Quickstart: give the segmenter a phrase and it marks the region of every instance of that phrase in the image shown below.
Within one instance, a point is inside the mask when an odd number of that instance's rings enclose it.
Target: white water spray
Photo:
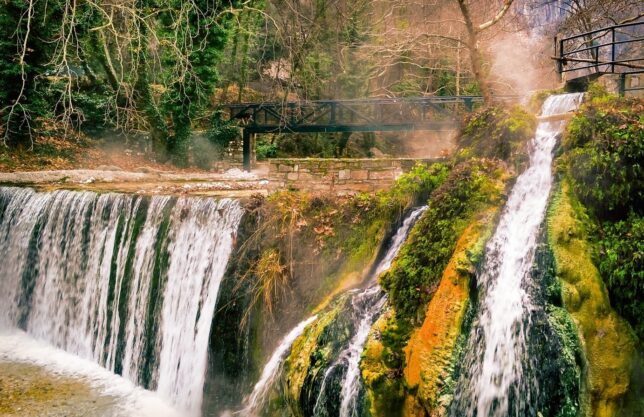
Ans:
[[[301,322],[286,335],[280,342],[278,346],[265,366],[259,380],[255,385],[253,390],[245,402],[246,406],[239,412],[242,416],[247,416],[249,417],[257,415],[261,409],[274,383],[279,376],[284,361],[296,339],[303,333],[307,326],[316,320],[318,316],[314,315]]]

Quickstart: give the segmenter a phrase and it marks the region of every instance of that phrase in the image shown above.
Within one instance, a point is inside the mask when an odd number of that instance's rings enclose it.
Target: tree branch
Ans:
[[[477,31],[482,31],[494,25],[500,21],[510,8],[514,0],[505,0],[503,6],[495,16],[489,21],[482,24],[477,27]]]

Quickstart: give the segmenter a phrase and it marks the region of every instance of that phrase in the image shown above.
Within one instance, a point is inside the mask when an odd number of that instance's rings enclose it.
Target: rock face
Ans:
[[[471,273],[474,269],[466,254],[476,246],[482,247],[481,231],[485,223],[490,223],[494,211],[491,211],[484,221],[476,221],[467,228],[458,241],[455,251],[444,272],[438,288],[428,306],[423,326],[413,333],[405,350],[407,362],[404,374],[407,385],[412,389],[417,389],[417,396],[407,396],[404,415],[421,417],[426,415],[426,410],[432,415],[444,415],[451,399],[450,390],[455,363],[455,355],[459,356],[456,348],[469,305]]]
[[[614,312],[610,305],[606,289],[600,275],[591,258],[591,252],[583,224],[586,215],[578,203],[576,204],[569,192],[569,186],[565,181],[553,201],[548,221],[549,242],[555,257],[556,273],[562,284],[564,306],[572,316],[578,328],[584,349],[587,368],[587,378],[582,410],[584,416],[603,417],[622,416],[621,405],[629,389],[630,383],[630,373],[635,353],[635,342],[633,333],[628,324]]]

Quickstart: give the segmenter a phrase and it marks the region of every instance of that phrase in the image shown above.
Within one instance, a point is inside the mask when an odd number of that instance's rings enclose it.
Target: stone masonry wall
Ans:
[[[304,159],[271,159],[267,161],[269,166],[268,176],[272,187],[318,191],[375,191],[389,188],[402,173],[407,172],[417,163],[431,164],[441,160],[439,159],[385,158],[361,159],[325,159],[308,158]]]

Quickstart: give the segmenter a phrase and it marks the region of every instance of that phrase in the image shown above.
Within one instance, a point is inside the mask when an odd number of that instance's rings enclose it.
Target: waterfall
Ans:
[[[379,286],[375,281],[379,275],[390,267],[393,260],[398,253],[408,234],[414,224],[428,207],[424,206],[412,211],[392,238],[386,253],[373,272],[368,288],[355,291],[351,301],[353,309],[353,314],[357,323],[356,332],[349,344],[339,355],[337,359],[326,372],[322,384],[318,401],[323,397],[326,379],[330,374],[332,370],[343,365],[346,369],[341,392],[343,416],[349,416],[351,412],[355,411],[356,400],[359,393],[360,375],[359,364],[362,351],[372,324],[381,311],[386,301],[386,296]],[[307,326],[316,320],[318,316],[313,316],[298,324],[288,335],[284,337],[263,370],[260,379],[254,387],[253,391],[246,399],[242,410],[238,412],[241,416],[252,417],[261,414],[262,408],[273,385],[280,373],[283,363],[296,339],[303,333]],[[315,406],[316,411],[323,403],[319,402]]]
[[[41,194],[30,189],[0,188],[0,252],[6,256],[0,267],[0,323],[21,328],[34,336],[68,352],[93,361],[145,388],[156,390],[160,396],[181,410],[197,416],[200,412],[207,361],[210,328],[220,285],[243,211],[236,201],[192,198],[152,197],[65,191]]]
[[[307,326],[317,319],[316,314],[301,322],[286,335],[280,342],[278,346],[265,366],[259,380],[255,385],[253,390],[245,402],[246,405],[240,413],[245,416],[255,416],[261,409],[266,399],[269,392],[280,373],[283,362],[289,352],[292,345],[297,338],[303,333]]]
[[[380,262],[372,275],[371,285],[360,291],[356,291],[351,300],[353,318],[355,325],[355,333],[349,342],[349,345],[342,350],[330,367],[326,370],[314,410],[315,415],[328,415],[325,391],[328,385],[327,381],[338,369],[343,373],[341,381],[339,417],[350,417],[357,416],[357,401],[361,386],[360,370],[359,365],[362,352],[372,325],[380,314],[386,302],[386,295],[376,281],[379,275],[389,269],[393,260],[398,253],[411,229],[420,216],[424,213],[427,207],[423,206],[412,211],[392,238],[387,252]]]
[[[543,220],[552,182],[551,166],[557,137],[562,130],[565,122],[561,121],[546,121],[539,124],[534,138],[530,144],[530,164],[528,169],[519,176],[511,192],[495,233],[486,246],[484,263],[477,278],[480,294],[480,307],[470,335],[464,365],[465,369],[458,384],[451,410],[451,416],[502,417],[517,417],[530,415],[532,399],[537,395],[538,385],[533,377],[527,351],[526,336],[529,332],[531,311],[541,307],[532,302],[526,289],[529,285],[530,273],[537,243],[539,227]],[[543,105],[542,116],[548,116],[567,113],[577,108],[582,98],[582,94],[567,94],[548,97]]]
[[[346,363],[346,372],[342,384],[341,392],[340,417],[349,417],[357,416],[357,400],[360,388],[360,358],[370,330],[375,320],[379,316],[386,301],[386,296],[377,283],[353,297],[352,304],[360,319],[356,331],[347,348],[339,354],[339,360]],[[411,229],[418,219],[426,211],[427,205],[414,210],[405,220],[395,235],[385,256],[379,264],[373,276],[374,281],[382,273],[389,269],[393,260],[398,253]]]

